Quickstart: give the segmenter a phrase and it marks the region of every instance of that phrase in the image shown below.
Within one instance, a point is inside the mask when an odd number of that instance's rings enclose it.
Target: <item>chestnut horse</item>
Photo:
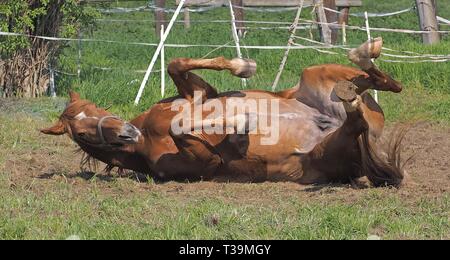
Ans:
[[[400,167],[398,150],[396,146],[384,157],[380,156],[375,144],[384,129],[384,116],[382,110],[369,94],[368,89],[397,92],[402,90],[401,85],[376,67],[371,60],[381,54],[382,39],[374,39],[349,52],[349,58],[363,70],[335,64],[315,66],[304,70],[299,85],[292,89],[278,93],[254,90],[232,92],[220,94],[210,85],[190,70],[199,69],[228,70],[235,76],[246,78],[252,76],[256,70],[256,65],[253,61],[236,59],[230,61],[223,58],[209,59],[177,59],[170,63],[168,71],[178,89],[180,96],[162,101],[143,114],[128,123],[72,93],[70,103],[55,126],[41,131],[45,134],[56,135],[67,134],[89,155],[113,167],[149,174],[153,178],[164,181],[205,180],[242,182],[291,181],[303,184],[314,184],[336,182],[346,182],[365,176],[376,186],[390,185],[399,186],[404,178]],[[226,106],[230,100],[239,101],[268,101],[277,104],[276,110],[251,112],[244,110],[239,114],[215,118],[214,123],[216,129],[234,128],[232,132],[210,133],[203,129],[197,130],[194,122],[189,132],[175,132],[172,123],[182,112],[172,109],[179,98],[183,98],[195,110],[195,102],[208,107],[213,103]],[[271,145],[264,145],[265,134],[251,129],[252,122],[261,120],[268,115],[275,116],[279,124],[277,142]],[[201,110],[202,118],[211,118],[212,111]],[[194,95],[201,92],[200,101]]]

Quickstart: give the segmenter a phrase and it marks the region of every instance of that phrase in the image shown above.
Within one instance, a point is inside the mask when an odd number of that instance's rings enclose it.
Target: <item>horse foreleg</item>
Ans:
[[[207,139],[201,135],[193,134],[176,134],[170,131],[170,135],[179,151],[180,158],[188,165],[190,169],[185,169],[186,172],[192,172],[192,177],[196,177],[193,179],[201,179],[208,180],[214,177],[215,174],[223,162],[222,158],[213,145],[211,145]],[[195,169],[195,173],[191,171]]]
[[[251,60],[238,59],[228,60],[222,57],[211,59],[199,59],[179,58],[172,61],[168,67],[168,72],[177,87],[179,94],[183,97],[191,101],[193,100],[195,91],[198,91],[202,93],[202,100],[204,101],[207,99],[214,98],[218,96],[217,90],[197,75],[189,71],[194,70],[205,69],[218,71],[225,70],[229,70],[234,75],[243,78],[248,78],[254,75],[256,71],[256,63]]]

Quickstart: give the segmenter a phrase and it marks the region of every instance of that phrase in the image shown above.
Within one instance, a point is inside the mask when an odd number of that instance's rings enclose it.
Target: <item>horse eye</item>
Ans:
[[[79,133],[78,135],[79,137],[83,137],[87,134],[83,133]]]

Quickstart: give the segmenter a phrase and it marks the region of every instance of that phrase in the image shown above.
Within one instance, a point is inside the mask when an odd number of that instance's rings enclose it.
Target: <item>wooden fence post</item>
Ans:
[[[340,25],[342,25],[342,43],[343,45],[347,45],[347,39],[346,26],[347,26],[345,22],[344,22]]]
[[[339,23],[341,26],[344,22],[347,26],[349,23],[349,13],[350,7],[343,7],[338,11],[340,11],[339,18]]]
[[[329,10],[325,10],[325,13],[328,23],[333,23],[338,22],[338,14],[335,12]],[[338,33],[339,29],[336,25],[335,27],[333,26],[331,30],[331,40],[332,44],[336,44],[338,39]],[[324,2],[324,7],[337,11],[336,2],[335,0],[323,0]]]
[[[191,27],[190,15],[190,11],[189,6],[185,6],[184,13],[184,26],[186,30],[189,30]]]
[[[155,10],[155,31],[156,31],[155,35],[159,38],[160,38],[160,34],[161,28],[162,26],[167,27],[166,19],[166,15],[164,10],[166,5],[166,0],[155,0],[156,9]]]
[[[423,31],[427,31],[431,32],[422,34],[423,42],[428,45],[440,42],[440,35],[438,31],[439,27],[436,15],[436,11],[435,4],[433,0],[416,0],[417,7],[419,16],[420,28]]]
[[[245,28],[244,17],[243,0],[234,0],[230,1],[232,2],[234,12],[236,20],[237,34],[238,32],[239,37],[243,37],[245,33],[245,31],[244,26]]]
[[[330,44],[332,43],[331,34],[331,30],[328,24],[326,16],[324,11],[323,0],[314,0],[314,2],[316,14],[318,18],[320,31],[321,31],[321,40],[323,43]]]

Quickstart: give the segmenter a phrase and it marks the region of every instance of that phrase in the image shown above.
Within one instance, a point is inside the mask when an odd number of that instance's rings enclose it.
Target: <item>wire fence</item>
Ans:
[[[292,23],[283,21],[257,21],[253,20],[237,21],[220,19],[212,20],[190,20],[191,23],[218,24],[243,23],[256,25],[257,27],[242,26],[236,29],[255,30],[270,30],[279,29],[292,31],[293,29],[304,30],[318,29],[322,25],[327,25],[332,29],[347,30],[368,31],[367,26],[345,25],[334,23],[325,23],[312,20],[299,18],[299,21],[294,28]],[[343,45],[329,45],[310,39],[293,35],[294,39],[303,42],[302,44],[296,42],[290,46],[266,46],[244,45],[239,47],[249,50],[255,49],[258,50],[314,50],[320,53],[335,55],[346,55],[335,50],[347,50],[357,46]],[[431,54],[421,54],[416,52],[396,50],[384,48],[386,52],[381,55],[389,58],[382,58],[380,61],[394,63],[425,63],[450,62],[450,54],[445,55]],[[141,46],[153,47],[157,47],[159,43],[108,40],[102,39],[76,38],[67,38],[31,35],[17,33],[5,32],[0,31],[0,36],[17,37],[26,37],[46,40],[50,41],[83,42],[90,42],[108,44],[117,44]],[[130,8],[119,7],[106,9],[102,8],[97,9],[100,13],[107,14],[127,13],[142,12],[152,12],[158,10],[168,13],[173,13],[177,10],[169,8],[160,8],[150,3],[148,5]],[[236,45],[229,43],[223,45],[205,44],[175,44],[165,43],[163,47],[170,48],[209,48],[214,49],[213,52],[223,48],[236,48]],[[249,12],[271,13],[297,11],[299,7],[249,7],[233,6],[233,8],[241,8]],[[392,28],[383,28],[371,27],[369,31],[396,33],[415,35],[429,34],[435,32],[406,29]],[[415,12],[416,8],[414,6],[396,11],[383,13],[367,13],[367,17],[372,18],[382,18],[402,15],[406,13]],[[158,21],[152,20],[114,19],[102,18],[95,21],[105,23],[154,23]],[[221,5],[198,7],[199,8],[186,7],[182,10],[194,13],[200,13],[207,12],[224,7]],[[111,71],[118,70],[123,71],[123,68],[112,68],[92,65],[90,68],[103,71]],[[450,26],[450,20],[437,16],[440,26]],[[79,73],[70,73],[55,69],[55,73],[67,76],[79,76]],[[350,13],[349,15],[355,17],[364,17],[366,13]],[[145,70],[127,70],[133,73],[145,73]],[[439,30],[438,33],[443,34],[449,34],[450,30]],[[326,11],[341,13],[338,11],[324,7]],[[175,21],[175,23],[184,23],[184,21]],[[306,5],[302,7],[313,7],[310,5]],[[397,55],[402,52],[405,55]],[[309,45],[303,43],[307,41]],[[155,73],[160,71],[152,71]]]
[[[106,14],[121,13],[144,12],[161,11],[168,13],[174,13],[176,9],[168,8],[164,8],[158,7],[150,3],[149,5],[132,8],[121,8],[121,7],[106,9],[97,9],[102,13]],[[299,7],[251,7],[231,5],[235,9],[240,9],[252,12],[269,13],[290,12],[297,11]],[[397,11],[385,13],[369,13],[369,17],[384,17],[398,15],[409,12],[415,10],[415,6]],[[181,12],[188,11],[194,13],[199,13],[206,12],[217,9],[223,7],[222,5],[212,5],[214,6],[200,7],[196,8],[188,7],[183,8]],[[364,17],[365,13],[351,13],[348,15],[356,17]],[[325,10],[333,12],[340,13],[340,12],[333,9],[328,8],[324,7]],[[310,7],[314,7],[314,5],[304,5],[304,8]]]

